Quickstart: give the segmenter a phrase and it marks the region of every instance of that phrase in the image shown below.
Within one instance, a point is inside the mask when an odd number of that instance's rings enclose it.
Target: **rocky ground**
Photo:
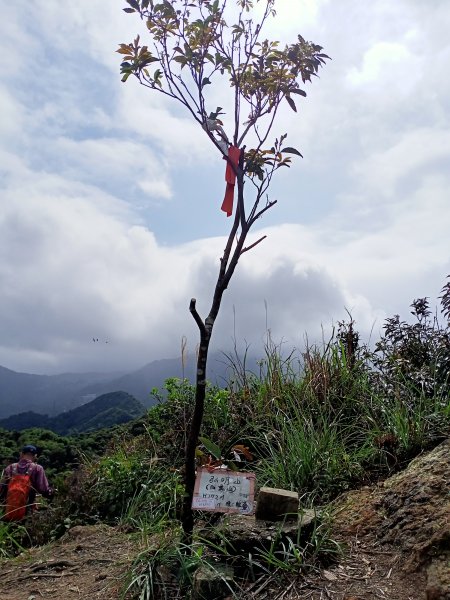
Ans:
[[[343,545],[345,552],[338,561],[317,572],[295,578],[278,573],[270,578],[262,577],[251,583],[241,595],[241,599],[305,600],[450,600],[450,439],[431,451],[416,458],[406,470],[376,485],[351,492],[337,499],[333,506],[334,518],[333,537]],[[134,538],[110,527],[97,525],[93,526],[77,526],[71,529],[57,542],[29,550],[18,558],[0,563],[1,599],[6,600],[37,600],[43,598],[66,600],[74,598],[109,600],[118,599],[125,583],[125,575],[134,557],[140,551]]]

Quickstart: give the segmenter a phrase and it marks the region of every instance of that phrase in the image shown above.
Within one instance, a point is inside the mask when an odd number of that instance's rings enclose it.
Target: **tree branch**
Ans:
[[[207,333],[206,327],[198,313],[196,309],[196,299],[192,298],[190,302],[189,309],[202,335],[206,335]]]
[[[266,206],[257,213],[255,215],[251,220],[249,224],[249,227],[259,218],[268,210],[277,203],[277,200],[274,200],[268,203]]]
[[[266,239],[267,235],[265,235],[263,236],[255,242],[249,246],[242,249],[240,253],[240,255],[252,249],[253,248],[265,239]]]

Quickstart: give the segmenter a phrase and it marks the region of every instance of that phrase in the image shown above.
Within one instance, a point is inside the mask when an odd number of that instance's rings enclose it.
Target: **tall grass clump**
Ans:
[[[427,298],[414,301],[411,306],[414,322],[401,321],[398,316],[386,320],[380,341],[371,349],[361,343],[352,318],[347,322],[342,321],[327,343],[322,346],[308,346],[299,359],[292,354],[284,359],[279,348],[269,339],[259,373],[240,373],[235,379],[245,386],[232,391],[234,403],[245,402],[252,417],[252,443],[255,454],[259,459],[255,467],[259,483],[298,491],[306,501],[327,501],[343,490],[383,475],[402,465],[420,451],[449,435],[450,395],[450,282],[442,290],[440,315],[431,315]]]
[[[259,484],[297,491],[301,494],[303,502],[309,505],[317,501],[324,502],[341,491],[347,489],[354,482],[361,481],[364,476],[364,464],[372,452],[368,444],[357,443],[351,430],[346,431],[336,422],[328,422],[325,418],[321,421],[301,418],[294,421],[280,421],[276,424],[278,432],[270,437],[266,435],[262,449],[263,457],[255,467]]]
[[[255,468],[260,485],[265,485],[298,491],[306,502],[325,501],[364,477],[364,465],[374,452],[369,442],[368,431],[371,426],[368,408],[372,402],[367,365],[354,341],[358,338],[351,321],[348,325],[341,323],[337,332],[322,349],[310,345],[299,359],[291,355],[286,359],[280,358],[280,348],[271,343],[266,346],[265,359],[259,374],[259,379],[247,377],[252,383],[253,390],[257,389],[256,400],[259,409],[264,405],[264,413],[254,409],[253,437],[251,441],[255,453],[259,458]],[[349,336],[353,336],[351,347],[347,342]],[[363,395],[368,402],[361,402]]]
[[[226,596],[237,600],[240,596],[235,593],[236,585],[232,586],[223,563],[219,564],[217,555],[205,542],[195,538],[189,551],[180,542],[180,536],[181,532],[172,530],[171,534],[160,538],[136,557],[125,584],[122,597],[144,600],[187,600],[191,598],[208,600],[210,598],[222,598]],[[216,579],[215,586],[225,590],[226,594],[204,596],[194,592],[196,574],[200,569]],[[221,584],[216,583],[221,580]]]
[[[175,519],[179,509],[181,482],[180,473],[165,459],[156,455],[149,433],[148,434],[116,443],[105,456],[84,465],[84,485],[85,499],[91,513],[95,513],[103,520],[120,523],[139,529],[149,522],[156,523],[163,519]]]
[[[22,552],[27,544],[26,544],[28,536],[27,530],[24,526],[17,524],[12,524],[0,521],[0,559],[5,559],[13,557]]]

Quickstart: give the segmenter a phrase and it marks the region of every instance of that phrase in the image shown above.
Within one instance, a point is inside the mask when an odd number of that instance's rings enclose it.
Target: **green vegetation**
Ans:
[[[20,448],[27,444],[31,443],[37,446],[39,453],[38,462],[44,467],[51,482],[59,488],[66,476],[71,475],[78,466],[85,461],[105,454],[113,443],[115,438],[123,436],[123,429],[118,426],[110,428],[72,436],[61,436],[51,431],[38,428],[32,428],[19,432],[0,429],[0,464],[2,468],[11,463],[18,460]]]
[[[30,411],[13,415],[0,421],[0,428],[20,431],[35,427],[50,430],[61,435],[69,435],[109,427],[127,422],[145,413],[145,407],[134,397],[122,390],[104,394],[85,404],[74,409],[61,413],[54,417],[50,417]]]
[[[24,548],[21,544],[21,540],[27,538],[27,531],[25,527],[16,524],[12,525],[8,523],[0,521],[0,559],[7,558],[21,552]]]
[[[302,355],[281,356],[280,348],[268,340],[265,357],[259,363],[259,373],[248,372],[239,357],[228,357],[234,368],[233,381],[226,390],[208,385],[201,444],[197,451],[198,462],[218,458],[237,460],[232,448],[242,448],[239,469],[256,471],[258,486],[266,485],[299,491],[303,508],[319,507],[326,512],[326,505],[344,490],[378,479],[404,467],[411,458],[424,449],[433,446],[450,434],[450,280],[442,291],[440,321],[431,312],[426,298],[412,303],[413,323],[408,323],[397,317],[386,320],[383,336],[372,350],[360,344],[353,320],[342,322],[324,348],[307,347]],[[43,448],[41,463],[61,481],[61,494],[35,524],[27,525],[27,535],[12,532],[7,525],[0,532],[0,550],[3,555],[17,552],[22,546],[57,537],[74,524],[100,521],[115,524],[139,537],[146,550],[137,557],[127,583],[129,592],[143,598],[175,597],[180,588],[187,599],[197,567],[218,569],[221,563],[237,565],[246,578],[272,572],[298,573],[332,557],[340,550],[329,536],[326,518],[318,525],[308,543],[276,537],[269,546],[258,548],[249,556],[236,556],[214,516],[199,513],[202,527],[196,530],[189,557],[181,541],[180,516],[183,497],[182,475],[186,429],[194,401],[195,389],[187,380],[169,379],[166,383],[167,399],[163,401],[157,390],[152,391],[160,402],[142,417],[124,425],[84,435],[63,437],[48,431],[3,432],[0,451],[6,463],[23,443],[32,441]]]

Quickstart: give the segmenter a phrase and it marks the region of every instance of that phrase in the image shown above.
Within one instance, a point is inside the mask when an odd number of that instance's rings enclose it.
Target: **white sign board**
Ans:
[[[245,473],[222,469],[215,469],[211,471],[207,469],[203,468],[198,470],[194,491],[192,506],[193,509],[218,512],[231,513],[251,514],[254,509],[254,497],[255,477],[255,473]]]

